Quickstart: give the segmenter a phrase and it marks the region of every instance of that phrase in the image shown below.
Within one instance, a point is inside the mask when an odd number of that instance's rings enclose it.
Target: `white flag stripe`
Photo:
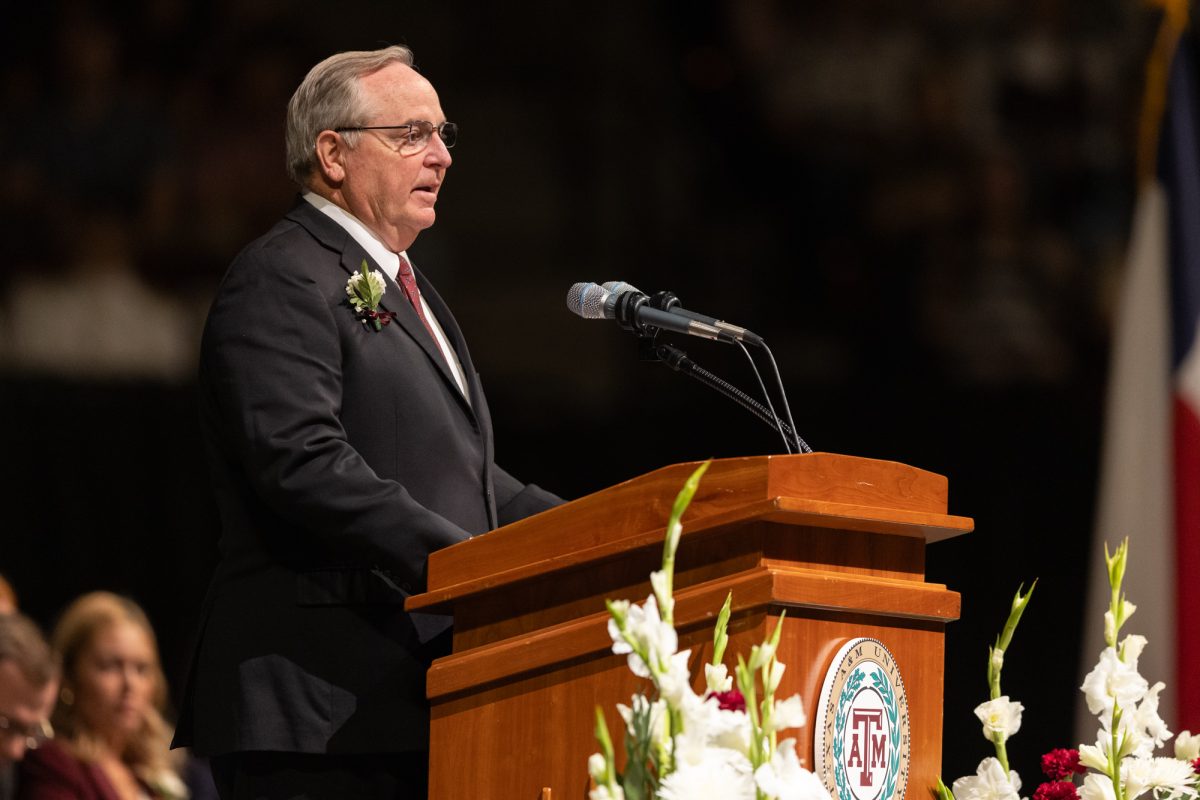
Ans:
[[[1174,537],[1172,495],[1171,381],[1168,279],[1167,197],[1158,183],[1144,187],[1139,195],[1113,338],[1095,532],[1088,570],[1088,589],[1079,680],[1091,669],[1103,647],[1103,614],[1110,602],[1103,555],[1104,542],[1114,545],[1128,535],[1131,543],[1130,561],[1124,584],[1127,596],[1139,609],[1125,629],[1145,635],[1150,641],[1139,662],[1139,671],[1151,681],[1167,681],[1160,708],[1165,722],[1174,729],[1174,593]],[[1079,694],[1076,709],[1076,743],[1094,744],[1098,725]]]

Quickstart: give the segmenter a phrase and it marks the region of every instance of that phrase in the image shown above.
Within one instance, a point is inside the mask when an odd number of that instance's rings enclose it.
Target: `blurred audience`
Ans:
[[[15,764],[23,759],[28,752],[44,744],[51,731],[47,717],[53,704],[57,688],[57,667],[51,651],[35,624],[20,614],[10,612],[0,616],[0,800],[11,800],[15,795]]]
[[[34,750],[20,766],[16,798],[23,800],[169,800],[189,796],[169,750],[170,730],[162,715],[166,700],[166,683],[160,665],[154,632],[143,610],[134,601],[106,592],[95,592],[82,596],[65,609],[51,640],[62,661],[61,691],[52,718],[57,737]]]
[[[196,343],[199,337],[199,314],[190,312],[178,298],[149,286],[135,269],[128,221],[117,213],[94,211],[79,217],[67,270],[32,274],[14,281],[9,291],[7,328],[0,339],[8,343],[3,355],[11,367],[27,372],[101,379],[149,379],[180,383],[194,373]]]
[[[786,335],[840,335],[847,368],[936,363],[944,377],[966,383],[1057,383],[1068,379],[1104,336],[1101,300],[1128,226],[1129,124],[1144,45],[1135,24],[1149,17],[1134,7],[1108,5],[1093,19],[1065,0],[1037,4],[805,5],[724,0],[699,9],[662,5],[624,70],[605,71],[572,103],[514,104],[530,130],[580,129],[571,147],[542,148],[513,162],[545,164],[545,181],[516,204],[500,205],[485,191],[455,201],[480,204],[480,249],[514,229],[521,241],[546,243],[531,259],[552,263],[598,224],[608,251],[645,253],[664,271],[685,266],[693,287],[720,280],[732,257],[777,289],[740,299],[739,319],[787,318]],[[98,379],[190,380],[194,342],[212,290],[237,247],[271,222],[293,193],[277,156],[263,144],[277,140],[287,97],[314,53],[367,19],[399,38],[460,21],[453,11],[368,11],[353,3],[339,29],[295,15],[286,3],[204,4],[176,0],[112,7],[67,0],[37,22],[0,34],[9,59],[0,65],[0,143],[11,165],[0,211],[15,231],[0,269],[0,371]],[[624,188],[609,129],[572,122],[623,119],[632,107],[659,136],[659,157],[643,188],[644,206],[612,202]],[[548,74],[570,76],[573,55],[537,48],[483,83],[490,97],[516,83],[522,94],[555,91]],[[526,139],[487,132],[477,139],[478,174],[505,175],[488,146],[520,154]],[[459,99],[482,85],[467,53],[436,64]],[[1024,227],[998,234],[981,203],[1011,202]],[[494,16],[486,27],[502,41],[527,33],[521,14]],[[797,294],[829,313],[793,318]],[[773,169],[747,171],[740,154],[747,147]],[[701,202],[737,186],[739,204]],[[46,41],[52,43],[53,66],[34,69]],[[498,347],[493,370],[518,369]],[[488,252],[463,250],[458,260],[469,263]],[[882,336],[897,342],[879,357]]]

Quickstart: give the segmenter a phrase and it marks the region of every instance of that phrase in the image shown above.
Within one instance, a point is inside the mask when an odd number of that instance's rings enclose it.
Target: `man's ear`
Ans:
[[[345,178],[345,171],[344,160],[347,150],[345,142],[340,135],[331,130],[324,130],[318,136],[314,147],[318,168],[327,183],[334,186],[339,185]]]

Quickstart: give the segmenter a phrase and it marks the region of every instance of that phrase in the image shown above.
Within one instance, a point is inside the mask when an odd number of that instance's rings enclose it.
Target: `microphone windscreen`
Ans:
[[[595,283],[589,282],[581,282],[571,285],[566,298],[567,307],[574,313],[586,319],[605,319],[604,302],[608,297],[610,293]]]

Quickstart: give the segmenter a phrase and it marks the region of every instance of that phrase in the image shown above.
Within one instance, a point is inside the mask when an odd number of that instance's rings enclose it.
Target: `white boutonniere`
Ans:
[[[378,307],[386,288],[382,274],[378,270],[369,271],[366,259],[362,260],[360,271],[349,277],[345,290],[350,304],[358,315],[364,326],[371,325],[377,332],[392,320],[396,313],[385,310],[381,311]]]

